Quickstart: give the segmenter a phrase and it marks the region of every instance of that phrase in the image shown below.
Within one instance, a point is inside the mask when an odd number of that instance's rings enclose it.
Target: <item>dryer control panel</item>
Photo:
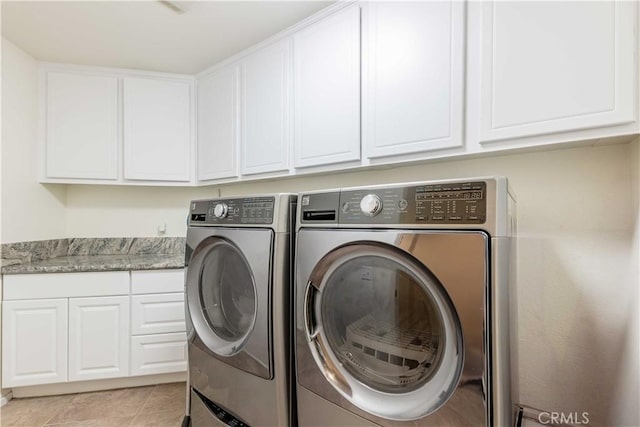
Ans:
[[[487,209],[487,183],[482,181],[472,182],[430,184],[400,187],[380,187],[345,190],[337,192],[303,195],[300,204],[302,223],[313,223],[330,222],[342,224],[390,224],[482,224],[486,221]]]
[[[189,226],[208,225],[266,225],[273,224],[275,199],[274,197],[252,197],[250,198],[237,198],[193,201],[190,207],[189,222]]]

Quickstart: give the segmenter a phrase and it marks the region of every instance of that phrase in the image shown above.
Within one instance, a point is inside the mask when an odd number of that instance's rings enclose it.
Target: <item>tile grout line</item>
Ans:
[[[65,408],[71,404],[75,396],[77,396],[77,393],[73,393],[69,395],[66,395],[70,397],[70,398],[68,402],[64,405],[56,412],[49,418],[44,423],[41,427],[47,427],[48,423],[53,420],[56,416],[62,412]]]
[[[147,397],[142,403],[131,420],[127,425],[127,426],[131,426],[134,421],[139,414],[140,414],[142,409],[149,400],[150,400],[153,393],[159,385],[155,384]]]

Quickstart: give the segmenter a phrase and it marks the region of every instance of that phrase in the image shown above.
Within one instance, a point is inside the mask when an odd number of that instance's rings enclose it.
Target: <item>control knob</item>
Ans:
[[[372,194],[368,194],[361,199],[360,204],[360,208],[363,214],[367,215],[372,217],[378,215],[382,211],[383,205],[382,201],[378,195]]]
[[[219,203],[215,205],[214,212],[214,216],[217,218],[221,219],[227,217],[228,211],[228,205],[225,203]]]

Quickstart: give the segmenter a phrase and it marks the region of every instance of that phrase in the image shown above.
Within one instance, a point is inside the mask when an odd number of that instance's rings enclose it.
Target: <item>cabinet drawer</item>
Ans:
[[[123,271],[114,272],[53,273],[7,275],[3,276],[3,300],[55,298],[129,295],[129,272]]]
[[[144,375],[186,371],[187,367],[187,346],[186,333],[173,333],[171,334],[166,334],[139,336],[135,336],[131,338],[131,375]]]
[[[132,294],[146,294],[155,293],[184,292],[184,269],[172,269],[170,270],[144,271],[131,271],[132,290]]]
[[[132,296],[132,335],[153,334],[176,332],[182,332],[186,331],[185,322],[184,293],[172,293],[170,294],[142,295],[136,295]]]

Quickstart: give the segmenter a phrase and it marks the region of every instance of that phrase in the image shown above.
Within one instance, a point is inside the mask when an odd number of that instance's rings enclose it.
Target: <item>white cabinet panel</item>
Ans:
[[[242,144],[241,157],[243,174],[279,171],[288,169],[288,162],[291,134],[290,106],[291,82],[291,41],[288,39],[258,51],[246,58],[242,66]]]
[[[464,30],[464,3],[455,1],[438,1],[434,2],[366,2],[363,6],[363,89],[363,139],[367,147],[367,157],[371,158],[432,150],[462,145],[463,128]]]
[[[118,104],[118,79],[113,77],[56,72],[48,71],[46,75],[45,90],[45,178],[71,178],[117,180],[118,176],[119,143]]]
[[[145,294],[156,293],[179,292],[184,292],[184,269],[167,269],[169,270],[135,271],[131,271],[131,282],[132,294]]]
[[[144,375],[186,371],[187,367],[187,344],[186,333],[173,333],[171,334],[165,334],[145,336],[135,336],[131,338],[131,346],[132,352],[131,356],[132,364],[131,375]]]
[[[635,2],[612,1],[606,2],[487,2],[483,4],[482,22],[481,141],[488,141],[622,124],[633,121],[637,79],[637,70],[635,62],[637,43],[634,27],[637,18]]]
[[[182,332],[186,330],[185,321],[184,293],[175,293],[171,294],[139,295],[132,296],[132,307],[131,330],[132,335],[165,333],[174,332]]]
[[[294,115],[295,167],[301,167],[357,160],[360,158],[360,10],[356,3],[294,34]]]
[[[93,272],[25,274],[7,275],[3,276],[3,300],[15,300],[72,297],[83,297],[117,295],[128,295],[130,284],[129,271],[107,271],[105,272]]]
[[[239,115],[240,111],[239,94],[239,76],[240,72],[239,65],[233,64],[198,79],[198,169],[197,174],[198,180],[207,180],[234,177],[238,175],[237,168],[237,155],[239,135]]]
[[[191,97],[192,85],[190,81],[186,81],[144,78],[124,78],[124,178],[134,180],[190,181],[191,150]]]
[[[129,369],[129,296],[120,296],[118,297],[75,298],[69,299],[69,381],[119,377],[128,376]]]
[[[67,380],[67,299],[51,299],[49,300],[10,301],[3,302],[2,325],[3,329],[2,342],[2,387],[8,387],[63,382]]]

